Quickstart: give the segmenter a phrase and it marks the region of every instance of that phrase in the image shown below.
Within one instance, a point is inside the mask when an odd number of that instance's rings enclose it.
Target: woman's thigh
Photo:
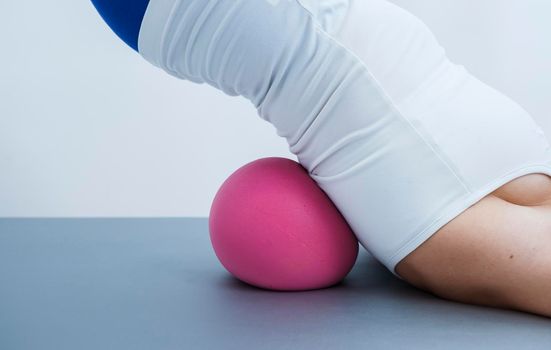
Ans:
[[[414,285],[447,299],[476,304],[516,309],[551,316],[551,301],[548,297],[551,290],[551,180],[545,175],[539,174],[516,179],[481,200],[448,223],[397,265],[396,272],[407,281]]]

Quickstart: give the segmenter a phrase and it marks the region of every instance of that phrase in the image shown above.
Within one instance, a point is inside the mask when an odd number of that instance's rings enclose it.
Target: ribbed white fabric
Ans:
[[[242,95],[257,107],[260,116],[274,125],[279,135],[286,138],[291,151],[333,201],[356,234],[361,244],[398,277],[394,269],[396,264],[425,241],[441,227],[484,196],[516,177],[531,173],[544,173],[551,176],[551,149],[541,129],[523,109],[510,99],[473,77],[464,67],[451,62],[428,28],[418,18],[385,0],[151,0],[140,31],[139,48],[144,58],[176,77],[200,83],[207,83],[233,96]]]

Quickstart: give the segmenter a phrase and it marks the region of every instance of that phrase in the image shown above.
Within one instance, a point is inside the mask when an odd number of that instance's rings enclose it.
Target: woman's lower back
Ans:
[[[548,295],[551,289],[551,177],[541,174],[529,174],[512,181],[485,197],[452,220],[397,265],[396,271],[411,284],[444,298],[462,302],[524,311],[551,317],[551,300]]]

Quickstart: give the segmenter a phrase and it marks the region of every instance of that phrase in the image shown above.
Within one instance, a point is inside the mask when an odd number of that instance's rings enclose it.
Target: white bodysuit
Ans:
[[[445,224],[486,195],[514,178],[531,173],[543,173],[551,176],[551,150],[543,131],[518,104],[475,78],[462,66],[451,62],[428,28],[415,16],[384,0],[150,0],[139,34],[139,51],[144,58],[176,77],[200,83],[207,83],[233,96],[240,95],[250,100],[258,110],[260,116],[274,125],[278,135],[286,138],[291,151],[338,208],[364,247],[397,276],[395,266]]]

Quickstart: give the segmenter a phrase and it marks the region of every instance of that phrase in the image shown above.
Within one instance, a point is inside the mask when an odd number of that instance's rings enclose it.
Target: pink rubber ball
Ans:
[[[329,287],[343,280],[353,267],[358,255],[359,244],[350,227],[332,202],[300,164],[287,158],[272,157],[257,160],[247,164],[236,171],[224,182],[216,194],[211,207],[209,219],[210,238],[216,255],[224,267],[234,276],[244,282],[261,288],[285,291],[309,290]]]

